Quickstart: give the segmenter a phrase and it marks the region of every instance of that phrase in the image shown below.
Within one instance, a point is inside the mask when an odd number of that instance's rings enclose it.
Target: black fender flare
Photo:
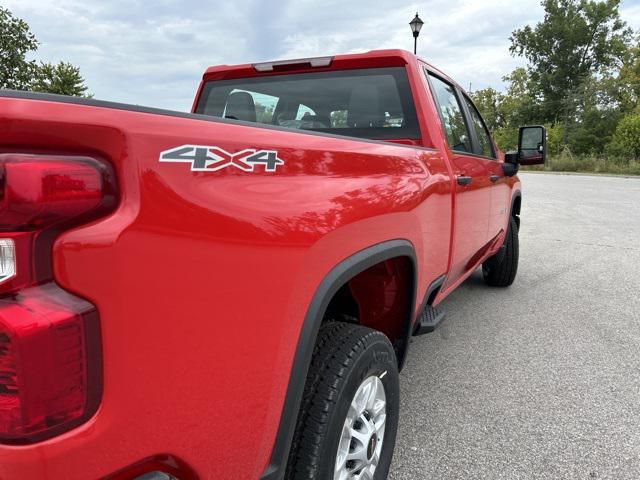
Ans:
[[[417,264],[415,251],[410,241],[398,239],[380,243],[364,249],[341,261],[325,276],[317,288],[307,310],[298,340],[276,437],[268,467],[260,478],[264,480],[282,480],[284,476],[307,375],[318,334],[326,309],[331,299],[341,286],[356,275],[376,264],[395,257],[409,257],[413,266],[413,298],[406,322],[406,328],[410,328],[414,310]]]
[[[511,204],[510,215],[513,216],[517,224],[518,228],[520,228],[520,216],[522,196],[521,190],[515,190],[512,196]]]

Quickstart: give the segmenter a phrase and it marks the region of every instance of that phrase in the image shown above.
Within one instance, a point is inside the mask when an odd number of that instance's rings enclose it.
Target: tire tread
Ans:
[[[291,480],[310,480],[318,478],[317,474],[322,458],[322,444],[328,430],[331,415],[337,404],[341,389],[350,371],[350,367],[355,363],[361,353],[369,346],[377,341],[383,341],[391,345],[386,336],[380,332],[359,325],[337,322],[331,322],[321,326],[306,381],[305,388],[292,443],[285,478]]]

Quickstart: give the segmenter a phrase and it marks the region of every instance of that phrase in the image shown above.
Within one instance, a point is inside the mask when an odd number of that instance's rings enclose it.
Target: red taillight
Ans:
[[[61,289],[54,281],[52,271],[52,252],[54,239],[61,231],[104,215],[114,207],[116,203],[112,171],[105,163],[83,157],[4,154],[0,156],[0,442],[14,444],[32,443],[48,438],[80,424],[96,411],[101,395],[101,351],[98,314],[92,304]]]
[[[100,398],[100,346],[97,314],[93,305],[66,292],[51,282],[45,285],[28,288],[13,296],[0,299],[0,441],[7,443],[29,443],[45,438],[79,424],[95,411]]]
[[[2,183],[0,202],[0,231],[31,231],[41,229],[85,215],[100,207],[104,200],[103,177],[104,166],[95,160],[86,158],[48,157],[4,154],[0,156],[0,176]]]

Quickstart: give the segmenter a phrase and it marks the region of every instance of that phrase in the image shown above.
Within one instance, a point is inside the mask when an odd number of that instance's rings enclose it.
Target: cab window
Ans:
[[[375,140],[420,139],[420,134],[409,82],[405,68],[401,67],[362,69],[262,76],[246,78],[209,81],[205,85],[197,107],[197,113],[219,117],[301,130],[308,130]]]
[[[464,96],[465,101],[471,117],[471,123],[475,131],[478,141],[477,151],[475,153],[486,157],[495,158],[495,154],[492,139],[477,109],[470,99]]]
[[[236,103],[229,102],[225,105],[225,109],[223,115],[229,118],[238,119],[235,115],[240,115],[236,112],[241,111],[247,102],[253,102],[254,110],[252,120],[263,123],[268,123],[272,121],[273,115],[277,105],[279,98],[271,95],[267,95],[257,92],[245,89],[236,89],[232,90],[229,96],[233,99],[237,99]]]

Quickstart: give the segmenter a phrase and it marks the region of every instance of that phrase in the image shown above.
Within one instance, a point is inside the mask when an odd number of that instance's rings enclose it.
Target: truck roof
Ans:
[[[361,53],[344,54],[329,56],[261,62],[232,65],[219,65],[208,67],[203,76],[204,81],[280,74],[284,72],[293,72],[300,73],[317,71],[338,70],[361,68],[375,68],[395,66],[403,66],[418,61],[424,64],[452,83],[457,83],[443,72],[420,57],[403,49],[387,49],[383,50],[373,50]]]

